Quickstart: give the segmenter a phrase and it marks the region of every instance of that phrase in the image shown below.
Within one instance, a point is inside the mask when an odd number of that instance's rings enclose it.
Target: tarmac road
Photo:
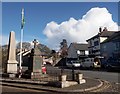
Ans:
[[[28,89],[24,88],[20,88],[7,86],[2,86],[2,94],[35,94],[33,93],[37,94],[35,93],[40,94],[53,94],[53,93],[45,91],[37,90]]]
[[[119,81],[120,77],[119,79],[120,75],[120,74],[115,72],[109,72],[103,71],[99,71],[85,70],[77,70],[84,74],[84,76],[94,78],[103,79],[101,80],[106,80],[112,83],[119,83],[120,79]]]
[[[75,72],[79,72],[83,73],[84,77],[97,78],[99,79],[108,81],[112,83],[120,83],[120,73],[114,72],[101,71],[100,69],[100,71],[98,70],[94,71],[96,70],[82,70],[79,69],[75,70]],[[49,74],[50,71],[54,72],[58,72],[56,73],[60,72],[60,70],[62,69],[51,66],[47,66],[47,70]],[[73,69],[64,69],[64,73],[71,74],[71,70]]]
[[[119,89],[118,88],[120,84],[118,81],[119,77],[118,79],[118,73],[111,72],[99,71],[85,70],[75,70],[75,72],[80,72],[84,74],[84,77],[96,78],[109,81],[110,83],[111,81],[111,85],[110,88],[109,88],[106,90],[102,92],[109,92],[107,91],[112,92],[117,92]],[[24,88],[26,89],[20,88],[5,86],[3,86],[2,89],[3,93],[2,91],[2,94],[11,94],[9,93],[14,94],[29,94],[27,93],[32,94],[36,93],[41,94],[55,94],[55,93],[47,91],[43,91],[39,90],[41,91],[29,89]],[[47,68],[47,72],[50,73],[51,71],[54,72],[60,73],[61,71],[61,69],[55,67],[49,66]],[[68,75],[69,74],[71,73],[71,69],[64,69],[64,73],[65,71]]]
[[[81,72],[85,78],[86,77],[98,79],[105,80],[109,82],[110,82],[111,85],[110,88],[102,92],[118,92],[119,91],[120,93],[119,89],[120,91],[120,73],[116,72],[110,72],[98,70],[82,70],[78,69],[74,71],[77,72]],[[60,72],[61,69],[56,67],[48,66],[47,70],[49,71]],[[64,69],[63,73],[71,74],[71,69]]]

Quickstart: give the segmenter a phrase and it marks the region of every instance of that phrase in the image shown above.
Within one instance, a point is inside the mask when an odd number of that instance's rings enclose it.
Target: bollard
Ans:
[[[86,81],[87,80],[83,79],[83,74],[79,73],[76,75],[76,79],[79,85],[80,84],[86,83]]]
[[[66,87],[66,81],[67,83],[66,79],[67,75],[60,75],[59,77],[60,85],[61,89],[62,88]]]
[[[83,74],[79,73],[77,73],[76,76],[76,81],[78,81],[82,79],[83,79]]]
[[[59,80],[59,81],[64,82],[66,81],[67,75],[60,75]]]

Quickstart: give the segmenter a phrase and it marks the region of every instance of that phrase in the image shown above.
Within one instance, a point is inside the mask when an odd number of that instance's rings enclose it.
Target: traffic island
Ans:
[[[92,91],[98,88],[102,87],[103,83],[101,80],[97,79],[87,78],[83,78],[83,74],[79,73],[77,73],[75,77],[75,80],[74,81],[70,80],[72,81],[67,80],[67,75],[64,74],[59,76],[58,78],[53,79],[53,77],[48,75],[44,76],[43,77],[43,78],[35,80],[31,79],[17,78],[9,78],[5,77],[4,79],[4,77],[0,79],[2,85],[12,86],[21,88],[25,88],[39,90],[49,91],[56,92],[77,92]],[[44,80],[46,81],[43,81]]]
[[[83,84],[87,82],[85,81],[87,80],[83,79],[83,74],[79,73],[77,74],[76,75],[76,80],[72,81],[67,81],[67,75],[63,74],[65,75],[60,75],[59,77],[59,81],[52,81],[48,82],[48,85],[56,87],[63,88],[75,85],[79,84]]]
[[[24,89],[26,88],[35,90],[39,90],[48,91],[62,93],[73,92],[77,93],[75,92],[87,92],[85,91],[89,92],[93,92],[95,90],[99,89],[103,87],[103,84],[104,82],[98,79],[86,78],[84,79],[86,79],[86,83],[82,84],[72,85],[68,87],[61,88],[53,86],[54,85],[49,85],[48,83],[44,82],[34,81],[22,79],[21,80],[19,79],[20,80],[16,79],[1,79],[2,83],[0,84],[7,86],[15,87],[24,88]]]

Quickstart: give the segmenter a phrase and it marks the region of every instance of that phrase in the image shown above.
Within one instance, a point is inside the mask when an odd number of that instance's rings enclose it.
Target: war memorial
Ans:
[[[8,52],[7,61],[5,64],[4,72],[2,74],[0,81],[1,81],[1,85],[12,86],[12,87],[27,88],[34,90],[40,90],[61,93],[68,93],[72,92],[76,93],[83,92],[98,92],[102,90],[106,89],[106,90],[111,86],[109,82],[104,80],[98,79],[97,76],[94,80],[94,78],[89,78],[89,76],[85,77],[84,74],[79,71],[74,71],[74,67],[72,67],[71,71],[70,69],[66,69],[62,66],[58,67],[52,66],[51,69],[49,67],[47,67],[46,73],[43,73],[42,68],[43,64],[44,66],[42,53],[38,47],[38,43],[37,39],[33,39],[33,41],[34,47],[29,50],[28,56],[26,60],[24,62],[23,58],[24,60],[23,56],[24,52],[22,48],[22,43],[24,20],[24,11],[22,8],[22,16],[21,35],[21,43],[20,52],[18,53],[16,53],[16,45],[15,32],[13,31],[11,31],[9,37]],[[25,67],[28,69],[24,69],[24,63],[28,64]],[[21,58],[18,60],[16,59],[17,55]],[[65,63],[67,62],[62,62],[62,64]],[[54,69],[53,71],[52,69],[53,67]],[[64,57],[63,57],[64,59],[66,58]],[[88,75],[90,75],[89,73]],[[78,54],[79,56],[79,53]]]
[[[28,79],[40,81],[38,80],[42,78],[45,79],[42,77],[44,77],[48,79],[52,79],[52,77],[51,77],[47,74],[43,74],[42,71],[42,66],[43,62],[40,50],[37,47],[37,42],[35,38],[33,42],[34,44],[34,48],[31,49],[30,57],[28,63],[29,61],[28,68],[28,77],[31,77]],[[9,49],[8,52],[9,53],[8,56],[8,62],[6,64],[5,72],[8,76],[10,78],[15,78],[19,77],[20,74],[21,76],[20,80],[25,75],[27,75],[23,73],[19,73],[19,67],[17,65],[18,63],[16,59],[16,49],[15,44],[16,46],[15,39],[15,32],[11,31],[13,32],[10,32],[9,44],[8,49]],[[66,75],[64,74],[60,74],[62,75],[58,75],[58,82],[54,81],[56,82],[52,82],[57,84],[55,85],[58,86],[62,88],[72,86],[70,85],[82,84],[87,82],[85,81],[87,80],[83,79],[83,74],[79,74],[75,77],[77,77],[76,80],[77,81],[67,81],[67,73]],[[24,79],[26,79],[25,77]]]
[[[15,32],[11,31],[13,32],[10,32],[9,42],[8,51],[8,60],[6,63],[5,70],[2,76],[2,79],[0,79],[2,81],[2,85],[8,85],[16,87],[33,89],[49,91],[62,93],[75,92],[73,93],[78,92],[96,92],[100,90],[100,88],[105,88],[110,86],[109,83],[110,82],[100,80],[98,79],[87,78],[83,76],[83,74],[79,72],[72,74],[75,71],[70,71],[72,72],[68,74],[65,70],[60,73],[56,71],[56,73],[55,74],[53,70],[53,74],[49,68],[46,73],[47,74],[42,73],[42,71],[43,59],[40,51],[37,46],[37,40],[35,39],[33,40],[34,46],[31,50],[29,54],[28,65],[27,64],[28,69],[27,72],[23,71],[24,70],[18,71],[20,70],[19,65],[19,61],[16,60],[16,48]],[[69,76],[71,75],[72,77]],[[71,78],[73,79],[70,79]]]

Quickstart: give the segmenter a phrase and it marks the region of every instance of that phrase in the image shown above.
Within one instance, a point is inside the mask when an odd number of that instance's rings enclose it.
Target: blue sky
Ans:
[[[58,24],[60,24],[65,21],[67,21],[72,17],[77,20],[80,19],[82,19],[83,15],[85,15],[91,8],[98,7],[102,8],[104,7],[112,14],[112,18],[114,22],[118,22],[118,3],[116,2],[102,2],[104,3],[96,2],[74,2],[76,3],[70,2],[62,3],[44,2],[46,3],[40,2],[34,2],[36,3],[30,2],[32,3],[28,2],[27,3],[23,2],[15,2],[17,3],[9,2],[3,2],[2,5],[2,28],[3,44],[7,43],[5,37],[6,39],[9,35],[10,30],[11,31],[15,31],[16,35],[16,39],[19,43],[20,39],[20,35],[21,19],[21,9],[24,8],[25,10],[25,19],[24,32],[24,36],[23,41],[31,41],[36,38],[39,41],[43,44],[45,44],[49,46],[47,41],[46,40],[47,37],[43,34],[43,30],[45,29],[46,25],[52,21],[54,21]]]

